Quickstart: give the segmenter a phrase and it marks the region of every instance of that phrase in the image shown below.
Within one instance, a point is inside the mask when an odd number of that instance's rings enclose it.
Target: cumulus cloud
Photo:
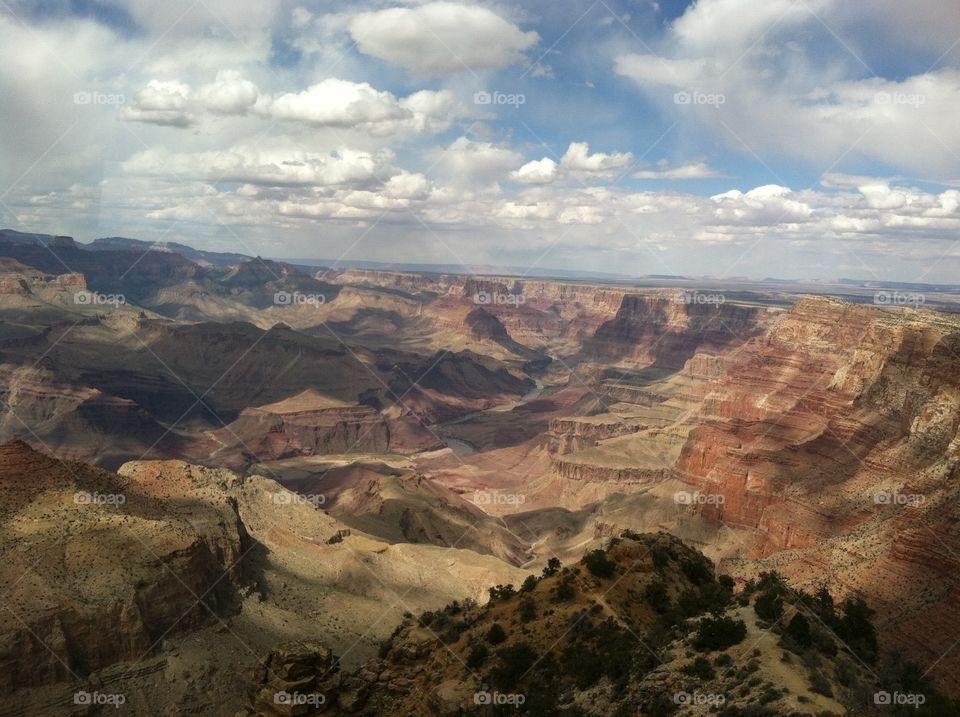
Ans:
[[[503,68],[520,60],[524,51],[534,45],[540,37],[534,31],[525,32],[512,23],[487,8],[449,2],[435,2],[411,8],[394,8],[358,14],[349,24],[349,31],[362,52],[403,67],[416,74],[453,73],[474,70]]]
[[[266,101],[260,112],[279,120],[296,121],[317,126],[346,127],[366,126],[372,128],[392,126],[396,121],[408,118],[410,113],[399,105],[392,93],[377,90],[367,83],[358,83],[332,78],[328,78],[300,92],[283,94]]]
[[[556,162],[548,157],[543,159],[530,161],[511,173],[509,178],[513,181],[525,184],[544,184],[552,182],[558,177],[558,166]]]
[[[489,142],[477,141],[461,136],[445,148],[433,153],[436,166],[452,178],[457,179],[483,178],[502,174],[522,161],[522,155],[506,146]]]
[[[943,148],[960,145],[960,129],[952,110],[960,101],[960,70],[934,63],[925,73],[892,77],[875,76],[858,51],[877,45],[870,35],[839,43],[830,33],[846,21],[851,32],[864,32],[848,24],[849,15],[871,15],[837,0],[814,0],[804,3],[775,0],[758,7],[746,0],[702,0],[691,5],[670,27],[664,39],[665,53],[622,53],[614,58],[614,71],[630,80],[677,121],[689,125],[692,131],[707,129],[737,151],[791,156],[826,167],[847,155],[882,161],[908,172],[955,176],[956,158]],[[925,16],[927,27],[936,13]]]
[[[388,136],[404,130],[422,133],[435,133],[447,130],[456,119],[467,116],[467,110],[450,90],[422,90],[400,99],[389,92],[378,90],[365,81],[360,83],[334,78],[327,78],[301,91],[271,95],[262,93],[255,84],[236,71],[218,71],[215,81],[193,90],[184,82],[152,80],[137,94],[135,102],[121,111],[120,119],[183,128],[196,124],[204,113],[226,116],[246,115],[250,111],[265,118],[311,126],[359,130],[375,136]]]
[[[255,84],[241,75],[237,70],[223,70],[217,73],[215,82],[200,87],[196,94],[196,98],[205,109],[216,114],[233,115],[242,115],[255,105],[259,97],[259,90]]]
[[[604,173],[624,168],[632,164],[634,160],[632,153],[590,153],[588,142],[572,142],[561,159],[561,165],[566,169],[574,172],[597,173]]]
[[[194,124],[195,118],[187,111],[191,92],[190,87],[184,83],[172,81],[151,80],[144,88],[137,93],[134,103],[121,109],[120,116],[122,120],[183,128]]]

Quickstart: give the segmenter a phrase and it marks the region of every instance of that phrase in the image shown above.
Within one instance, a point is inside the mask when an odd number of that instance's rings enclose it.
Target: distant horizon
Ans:
[[[960,290],[960,283],[930,282],[909,282],[849,276],[823,278],[811,277],[794,279],[772,276],[758,277],[744,276],[675,275],[653,274],[631,275],[597,271],[583,271],[553,267],[535,267],[531,269],[518,266],[490,264],[479,265],[471,264],[464,265],[421,262],[400,262],[363,259],[262,256],[240,252],[225,252],[202,249],[184,241],[163,240],[156,242],[116,234],[100,237],[84,242],[71,235],[30,232],[0,227],[0,232],[11,232],[34,237],[62,237],[72,239],[78,246],[88,247],[101,240],[126,240],[148,244],[169,245],[181,245],[199,253],[230,255],[240,255],[250,259],[259,258],[291,264],[336,270],[347,268],[404,272],[488,276],[566,280],[594,280],[618,283],[643,281],[676,282],[728,282],[764,285],[772,284],[833,286],[851,288],[856,281],[862,288],[878,288],[903,286],[931,287],[943,287]]]

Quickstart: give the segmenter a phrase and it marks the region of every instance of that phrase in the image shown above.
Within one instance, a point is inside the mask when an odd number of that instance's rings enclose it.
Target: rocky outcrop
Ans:
[[[326,711],[328,701],[335,702],[340,681],[339,668],[330,649],[321,643],[314,641],[296,641],[281,644],[259,660],[251,672],[249,680],[249,714],[265,717],[287,717],[316,714]]]
[[[10,588],[4,600],[17,618],[6,621],[0,637],[0,693],[77,677],[121,661],[139,660],[153,652],[165,637],[202,626],[233,609],[233,591],[241,579],[245,534],[232,502],[208,493],[202,473],[189,485],[157,486],[109,473],[80,463],[62,463],[17,440],[0,446],[0,539],[2,582]],[[157,497],[172,490],[179,493],[180,502],[161,513],[157,512]]]
[[[244,409],[238,419],[222,430],[213,433],[214,438],[225,445],[223,458],[233,455],[242,463],[271,461],[299,455],[310,455],[360,453],[384,453],[389,450],[390,436],[387,420],[378,412],[368,406],[343,406],[287,411],[265,408]]]
[[[680,369],[698,350],[707,349],[716,351],[740,345],[749,338],[761,333],[769,312],[765,309],[728,303],[717,299],[712,303],[700,303],[695,300],[680,300],[676,294],[662,295],[625,295],[615,317],[604,323],[583,346],[588,355],[609,360],[621,360],[668,369]]]
[[[549,449],[551,453],[563,455],[595,446],[599,441],[636,432],[647,427],[641,424],[627,423],[612,416],[607,420],[571,417],[551,420],[549,426]]]
[[[960,346],[960,324],[942,315],[885,311],[824,298],[807,298],[783,315],[763,337],[751,341],[725,363],[725,370],[705,400],[678,461],[679,476],[712,499],[692,509],[705,516],[752,533],[742,546],[753,559],[775,563],[779,571],[796,578],[833,581],[862,592],[878,607],[886,641],[909,652],[920,663],[934,663],[949,646],[939,629],[924,627],[901,616],[908,609],[945,619],[953,609],[954,576],[960,571],[960,535],[950,526],[960,494],[954,479],[960,469],[960,374],[956,369]],[[936,665],[941,676],[956,676],[959,662],[949,654]]]
[[[611,491],[616,490],[617,486],[632,484],[649,484],[670,478],[675,476],[675,472],[668,468],[657,468],[622,466],[612,466],[566,459],[559,455],[551,461],[551,469],[554,474],[563,479],[575,481],[590,482],[603,482],[611,484]]]

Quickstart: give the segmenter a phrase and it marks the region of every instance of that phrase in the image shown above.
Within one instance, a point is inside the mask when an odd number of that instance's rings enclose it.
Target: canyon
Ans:
[[[712,283],[638,286],[528,278],[303,266],[255,257],[217,256],[112,239],[95,248],[59,236],[35,244],[5,234],[0,239],[0,538],[8,619],[0,639],[6,714],[59,714],[75,689],[111,684],[129,698],[128,709],[205,714],[273,714],[263,695],[315,673],[346,714],[388,708],[445,715],[480,686],[457,682],[445,643],[410,617],[459,601],[488,606],[488,587],[520,584],[556,559],[575,566],[587,552],[605,547],[625,567],[631,558],[608,546],[625,534],[663,535],[676,555],[701,554],[740,591],[774,571],[798,592],[828,586],[837,601],[862,596],[874,609],[880,650],[913,659],[949,694],[960,695],[960,654],[953,649],[960,620],[960,313],[879,305],[840,291],[835,296]],[[416,702],[377,688],[361,697],[357,675],[366,669],[384,684],[418,685]],[[601,610],[647,631],[651,617],[597,593]],[[403,649],[432,666],[403,677],[391,650]],[[817,697],[804,714],[849,708]],[[669,574],[675,599],[687,586],[681,573]]]

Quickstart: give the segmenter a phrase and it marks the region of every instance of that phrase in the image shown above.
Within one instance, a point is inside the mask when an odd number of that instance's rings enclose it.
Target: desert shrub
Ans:
[[[605,551],[599,549],[588,552],[584,557],[584,561],[587,568],[595,577],[608,578],[613,575],[615,567],[615,563],[607,559]]]
[[[783,614],[783,601],[778,591],[774,590],[765,590],[759,594],[754,604],[755,612],[760,619],[768,621],[774,621],[779,619]]]
[[[703,680],[708,680],[713,678],[715,674],[713,667],[707,659],[703,656],[699,656],[693,661],[681,669],[683,673],[693,677],[697,677]]]
[[[714,659],[714,664],[720,667],[729,667],[732,663],[732,657],[728,653],[722,652]]]
[[[871,662],[875,659],[877,651],[877,637],[876,630],[872,622],[873,611],[866,603],[862,597],[845,599],[841,606],[843,615],[838,621],[835,630],[837,634],[853,652],[866,662]]]
[[[490,674],[491,682],[497,687],[504,690],[512,689],[519,681],[534,665],[538,658],[538,653],[526,642],[519,642],[513,645],[501,648],[497,651],[498,665]]]
[[[561,562],[558,558],[554,557],[548,560],[547,565],[543,568],[542,577],[546,578],[554,576],[559,572],[562,566]]]
[[[491,602],[495,602],[499,600],[507,600],[516,594],[515,588],[511,583],[506,585],[499,585],[489,588],[488,590]]]
[[[492,645],[497,645],[503,643],[507,638],[507,634],[503,627],[498,623],[494,623],[489,629],[486,635],[486,641]]]
[[[784,635],[802,648],[809,648],[813,643],[810,624],[806,617],[798,611],[791,619],[787,626]]]
[[[538,584],[539,581],[537,577],[533,575],[529,575],[524,581],[521,586],[520,591],[523,592],[530,592],[534,590]]]
[[[575,589],[573,585],[573,576],[569,574],[564,576],[556,587],[554,593],[554,602],[565,602],[571,600],[575,594]]]
[[[725,616],[720,617],[708,617],[701,620],[698,625],[697,632],[692,644],[698,650],[709,651],[724,650],[733,645],[740,643],[746,636],[746,624],[741,620],[735,620]]]
[[[537,615],[536,604],[530,597],[525,597],[520,601],[518,611],[521,622],[527,623],[535,619]]]
[[[658,570],[663,570],[669,563],[674,556],[671,550],[664,546],[658,545],[654,545],[650,551],[651,558],[655,568]]]
[[[692,558],[686,558],[681,563],[681,569],[686,577],[693,583],[699,586],[713,581],[713,577],[712,570],[709,563],[706,559]]]
[[[657,613],[662,614],[666,612],[670,607],[669,595],[663,582],[658,580],[649,583],[645,586],[644,593],[644,597],[646,601]]]

